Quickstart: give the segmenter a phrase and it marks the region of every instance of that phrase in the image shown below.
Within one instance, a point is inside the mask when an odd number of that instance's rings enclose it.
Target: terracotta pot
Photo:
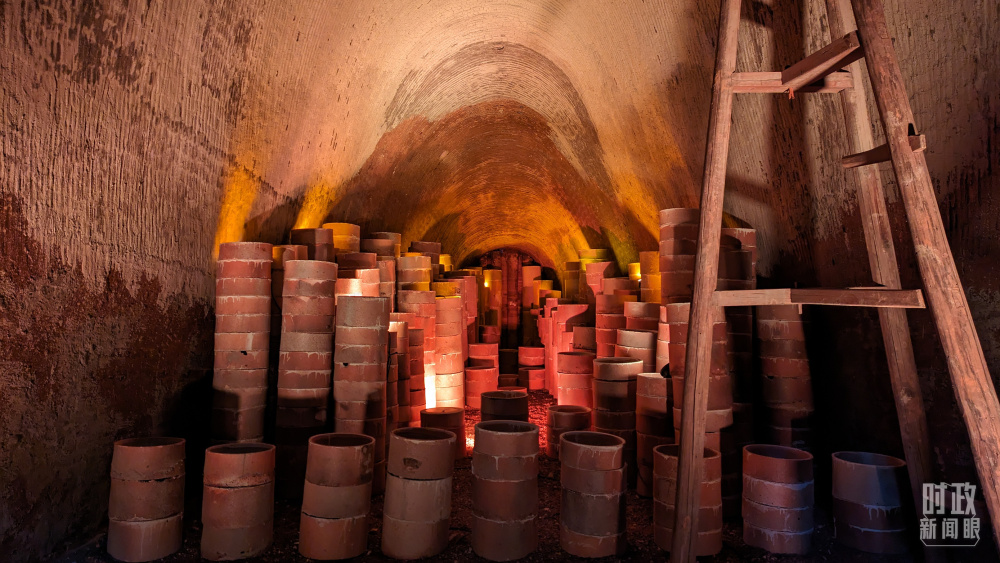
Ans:
[[[779,483],[753,478],[744,473],[743,482],[743,495],[745,500],[780,508],[799,508],[813,506],[814,500],[814,487],[812,481],[796,483]]]
[[[183,514],[179,513],[167,518],[143,521],[121,521],[110,519],[108,525],[107,550],[109,555],[118,561],[133,562],[145,562],[163,558],[177,552],[182,545]]]
[[[582,469],[599,470],[610,470],[622,467],[625,441],[619,437],[604,433],[583,431],[573,431],[561,433],[559,451],[562,464],[568,466]]]
[[[546,429],[546,453],[549,457],[559,459],[559,449],[560,435],[564,432],[571,431],[588,430],[591,425],[591,408],[573,405],[558,405],[549,407]]]
[[[526,367],[544,366],[544,347],[535,347],[523,346],[518,348],[518,365]]]
[[[248,443],[214,446],[206,450],[202,515],[203,529],[201,545],[202,558],[212,560],[229,560],[250,557],[263,551],[270,545],[273,525],[275,447],[267,444]]]
[[[394,430],[390,436],[387,469],[390,474],[407,479],[440,479],[452,476],[454,453],[456,437],[454,433],[444,430],[432,428],[407,428]]]

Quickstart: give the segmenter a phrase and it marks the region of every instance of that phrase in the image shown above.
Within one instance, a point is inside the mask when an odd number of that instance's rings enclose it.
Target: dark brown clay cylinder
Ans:
[[[528,394],[515,391],[498,391],[485,392],[481,394],[482,421],[503,420],[528,421]]]
[[[368,540],[369,523],[367,514],[349,518],[330,519],[313,517],[303,512],[300,518],[300,532],[299,551],[302,556],[312,559],[321,560],[340,560],[356,557],[366,552]]]

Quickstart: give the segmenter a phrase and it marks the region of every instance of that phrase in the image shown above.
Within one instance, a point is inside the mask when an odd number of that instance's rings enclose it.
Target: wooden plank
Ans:
[[[881,308],[878,312],[907,468],[915,506],[920,506],[923,483],[933,481],[932,451],[927,420],[906,312],[902,310]],[[891,228],[889,223],[884,189],[878,171],[870,167],[856,168],[854,174],[858,179],[858,198],[866,244],[873,281],[889,289],[900,289],[901,285]],[[840,94],[845,120],[849,150],[857,152],[874,144],[866,90],[863,85],[860,62],[850,67],[854,87],[843,90]],[[831,35],[836,36],[856,28],[849,0],[826,0]],[[924,548],[927,563],[934,563],[940,558],[934,548]]]
[[[697,535],[709,384],[712,340],[711,324],[713,317],[712,295],[717,284],[724,196],[734,97],[731,84],[736,65],[740,18],[741,0],[721,0],[717,54],[713,87],[700,209],[699,235],[696,258],[686,362],[676,494],[671,559],[672,563],[691,563],[695,561],[694,548]]]
[[[732,89],[734,93],[741,93],[776,94],[787,93],[789,89],[782,79],[782,72],[740,72],[734,74],[732,78]],[[795,93],[837,93],[846,88],[852,87],[854,83],[849,72],[843,71],[830,74],[811,84],[806,85],[795,91]]]
[[[788,91],[794,92],[832,73],[840,70],[850,64],[862,58],[863,54],[856,32],[852,31],[824,47],[788,68],[782,71],[782,81]]]
[[[890,161],[891,156],[888,144],[884,144],[869,150],[849,155],[842,158],[842,167],[847,169]],[[909,137],[910,148],[914,151],[921,152],[926,149],[926,138],[922,135],[915,135]]]
[[[1000,406],[948,241],[924,154],[909,150],[909,129],[915,122],[884,14],[882,0],[852,0],[877,107],[882,118],[896,176],[907,217],[930,311],[935,321],[947,361],[959,408],[969,433],[972,450],[983,494],[990,512],[995,541],[1000,545]]]
[[[716,291],[712,302],[718,306],[801,305],[822,305],[891,308],[925,308],[921,290],[890,290],[881,288],[813,289],[803,288],[780,288],[770,289]]]

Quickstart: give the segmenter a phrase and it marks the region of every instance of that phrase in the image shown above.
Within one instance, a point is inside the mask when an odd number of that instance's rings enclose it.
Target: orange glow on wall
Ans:
[[[230,172],[224,181],[223,194],[213,251],[213,259],[218,257],[218,248],[221,243],[242,241],[245,233],[245,226],[257,197],[259,189],[259,183],[243,166],[236,166],[231,168]]]

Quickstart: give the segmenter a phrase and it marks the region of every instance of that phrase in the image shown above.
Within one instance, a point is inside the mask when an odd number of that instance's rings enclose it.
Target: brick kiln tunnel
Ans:
[[[440,553],[448,560],[512,558],[534,548],[534,561],[605,552],[633,561],[667,558],[680,451],[670,446],[681,423],[685,345],[697,212],[660,210],[698,208],[720,19],[719,1],[565,2],[556,0],[190,1],[0,2],[0,149],[0,561],[144,559],[176,550],[172,562],[250,553],[264,562],[361,554],[376,560]],[[867,308],[761,307],[730,310],[714,320],[704,476],[698,551],[722,560],[760,559],[768,551],[809,552],[799,560],[868,560],[870,550],[907,551],[898,560],[920,559],[919,520],[900,459],[906,458],[877,313]],[[723,228],[722,282],[730,288],[872,286],[854,173],[840,167],[848,146],[838,95],[740,96],[735,103]],[[992,2],[912,0],[884,6],[949,240],[989,367],[1000,374],[1000,284],[997,280],[1000,57],[1000,13]],[[982,484],[935,326],[927,310],[909,311],[933,482]],[[782,70],[835,39],[822,2],[763,0],[743,3],[737,69]],[[903,287],[922,287],[891,168],[882,166]],[[939,552],[956,560],[996,560],[991,524],[979,486],[973,496],[983,538],[978,547]],[[584,427],[604,434],[575,436],[560,460],[550,435]],[[425,413],[425,425],[449,429],[458,436],[417,430],[422,402],[456,410]],[[487,417],[529,419],[540,431],[519,424],[473,427]],[[322,437],[307,449],[308,436],[334,431],[365,433],[375,439]],[[529,387],[524,394],[479,395],[500,387]],[[261,440],[265,445],[207,447],[234,439]]]

